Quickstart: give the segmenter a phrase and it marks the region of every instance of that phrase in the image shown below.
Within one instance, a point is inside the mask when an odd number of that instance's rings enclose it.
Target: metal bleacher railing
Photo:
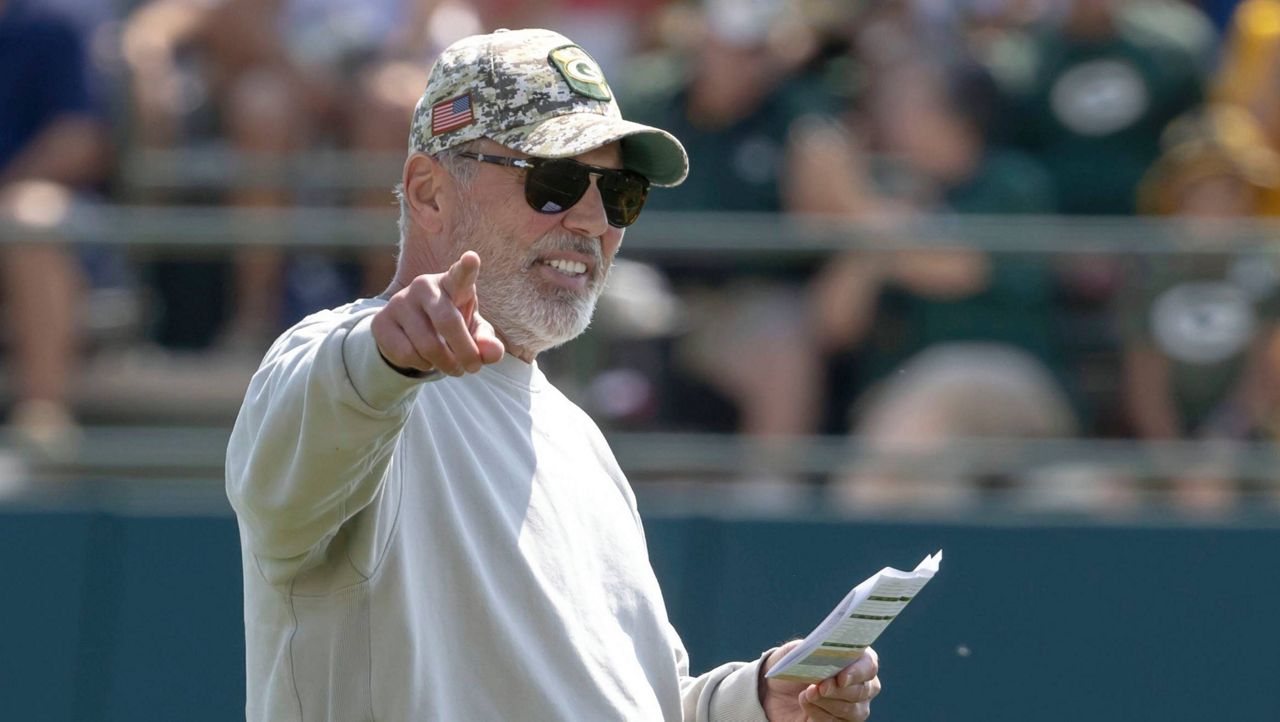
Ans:
[[[177,205],[134,202],[160,193],[172,198],[233,187],[306,187],[320,194],[392,186],[403,158],[368,158],[336,153],[307,154],[271,164],[216,151],[133,154],[122,161],[120,203],[77,202],[57,209],[39,209],[25,218],[0,218],[0,242],[44,240],[129,248],[130,255],[180,255],[262,244],[289,248],[364,249],[372,239],[392,239],[395,214],[389,194],[386,209],[349,208],[333,204],[269,209],[239,209],[216,205]],[[1223,245],[1181,232],[1177,221],[1124,217],[1095,218],[970,216],[924,217],[894,225],[838,219],[789,218],[770,214],[682,214],[651,212],[627,235],[626,256],[643,260],[697,257],[810,255],[816,258],[842,250],[885,251],[958,247],[998,253],[1077,255],[1222,253]],[[1161,478],[1168,469],[1187,468],[1209,457],[1231,456],[1230,473],[1261,488],[1280,487],[1280,456],[1270,442],[1169,441],[1157,445],[1125,440],[1073,439],[1043,440],[971,439],[923,454],[897,454],[889,462],[925,474],[938,469],[974,478],[996,476],[1022,478],[1047,468],[1083,466],[1135,479]],[[87,428],[76,456],[44,463],[46,473],[64,478],[219,479],[228,428],[224,423]],[[611,440],[624,469],[637,479],[731,478],[759,469],[761,447],[741,437],[716,433],[611,433]],[[867,450],[856,438],[808,437],[791,440],[766,462],[773,471],[823,478],[867,457]],[[1232,252],[1277,253],[1280,225],[1264,219],[1222,226]]]

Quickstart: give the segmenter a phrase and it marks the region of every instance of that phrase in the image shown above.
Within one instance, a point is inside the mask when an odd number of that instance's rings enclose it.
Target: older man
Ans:
[[[786,647],[691,678],[683,645],[668,622],[629,485],[594,423],[549,383],[535,364],[538,353],[575,337],[586,327],[626,227],[635,221],[650,185],[676,185],[688,171],[683,147],[664,131],[624,121],[596,62],[566,38],[546,30],[523,30],[468,38],[448,48],[437,62],[415,116],[402,186],[402,246],[398,270],[386,294],[309,317],[276,341],[251,384],[228,450],[228,492],[239,516],[244,564],[249,716],[250,720],[449,720],[864,719],[880,686],[873,652],[818,686],[763,679]]]

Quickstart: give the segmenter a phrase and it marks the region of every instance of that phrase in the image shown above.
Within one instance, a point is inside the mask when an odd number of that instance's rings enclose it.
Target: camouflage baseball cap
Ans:
[[[571,157],[620,140],[624,166],[645,175],[656,186],[673,186],[683,181],[688,171],[688,158],[680,142],[666,131],[624,120],[600,67],[584,50],[560,34],[542,29],[506,30],[464,38],[445,49],[432,68],[426,89],[415,110],[409,142],[409,152],[436,153],[483,136],[534,157]]]

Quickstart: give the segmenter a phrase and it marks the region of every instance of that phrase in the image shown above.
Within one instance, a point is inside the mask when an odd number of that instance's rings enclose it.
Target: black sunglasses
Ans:
[[[598,176],[598,187],[608,223],[612,226],[620,228],[634,224],[646,200],[650,184],[649,180],[639,173],[624,169],[614,169],[584,164],[568,158],[516,158],[461,151],[458,156],[482,162],[525,169],[525,197],[530,206],[539,213],[554,214],[566,211],[579,201],[589,188],[591,175]]]

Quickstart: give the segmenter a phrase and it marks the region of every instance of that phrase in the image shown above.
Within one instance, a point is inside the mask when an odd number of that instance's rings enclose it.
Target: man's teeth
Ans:
[[[584,263],[570,260],[556,259],[546,261],[546,264],[564,273],[571,275],[577,275],[585,273],[588,266]]]

